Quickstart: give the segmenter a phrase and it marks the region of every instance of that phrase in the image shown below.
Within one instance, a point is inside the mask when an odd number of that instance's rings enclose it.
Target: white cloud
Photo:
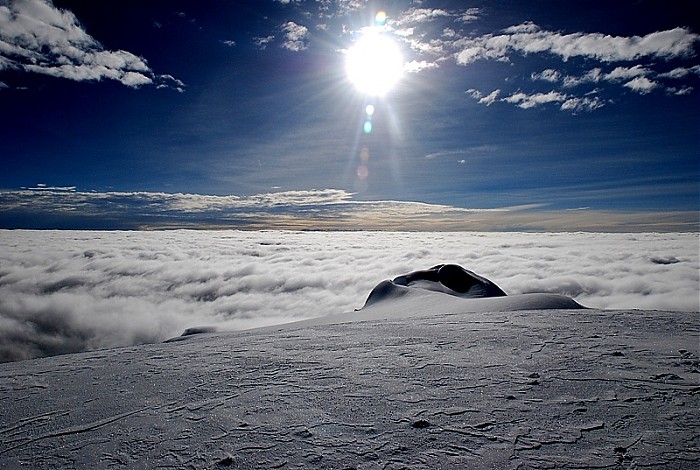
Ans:
[[[394,22],[397,27],[404,28],[408,26],[415,25],[431,21],[441,17],[449,17],[453,15],[446,10],[435,8],[436,9],[424,8],[410,8],[401,14]]]
[[[298,52],[304,50],[308,47],[309,33],[308,28],[302,25],[289,21],[282,26],[282,30],[285,35],[285,42],[283,43],[283,47],[291,51]]]
[[[442,34],[443,37],[450,39],[456,38],[457,37],[457,33],[453,29],[449,28],[444,28]]]
[[[479,8],[469,8],[458,16],[457,21],[468,23],[478,20],[481,12]]]
[[[522,92],[518,92],[502,99],[503,101],[514,104],[524,109],[532,108],[546,103],[559,102],[563,102],[568,99],[568,95],[553,91],[546,93],[541,93],[527,94]]]
[[[537,73],[532,72],[531,77],[532,81],[539,80],[551,82],[558,82],[561,78],[561,73],[553,69],[546,69],[541,72]]]
[[[605,79],[613,81],[620,80],[624,80],[647,75],[650,74],[651,71],[645,67],[640,65],[636,65],[632,67],[616,67],[614,70],[607,74],[605,74]]]
[[[519,25],[515,25],[504,29],[503,32],[509,34],[519,34],[536,33],[540,31],[540,27],[532,22],[528,21]]]
[[[409,73],[416,73],[426,69],[432,69],[440,67],[436,62],[430,62],[423,60],[419,61],[413,60],[414,61],[407,62],[404,67],[404,70]]]
[[[479,90],[473,89],[468,89],[466,93],[470,95],[472,98],[476,99],[480,99],[483,95]]]
[[[156,76],[157,88],[159,89],[166,88],[170,88],[182,93],[184,92],[186,87],[185,83],[169,74],[165,74]]]
[[[581,76],[574,76],[568,75],[563,78],[563,87],[570,88],[584,84],[594,83],[598,83],[603,77],[603,72],[601,68],[597,67],[590,70]]]
[[[658,86],[658,83],[647,78],[642,76],[635,78],[624,84],[624,86],[633,90],[641,94],[645,94],[649,93]]]
[[[410,38],[404,38],[404,41],[409,45],[411,49],[419,54],[427,54],[438,58],[438,60],[442,60],[445,53],[445,42],[439,39],[434,39],[426,41],[420,38],[414,37]],[[412,30],[410,34],[413,34]]]
[[[0,70],[8,68],[16,69],[79,81],[98,81],[104,79],[116,80],[127,86],[135,88],[153,83],[154,75],[144,59],[127,51],[119,50],[114,51],[106,50],[82,28],[78,20],[72,12],[56,8],[49,0],[23,0],[0,6]]]
[[[484,104],[488,106],[492,104],[497,100],[501,92],[498,88],[487,95],[479,98],[479,102],[480,104]]]
[[[136,88],[142,85],[145,85],[153,83],[152,79],[143,75],[144,74],[129,71],[124,74],[119,80],[124,85]]]
[[[658,77],[662,78],[677,79],[683,78],[687,76],[690,72],[688,68],[679,67],[665,73],[658,74]]]
[[[499,35],[489,34],[471,38],[463,38],[455,44],[459,49],[456,55],[457,62],[464,65],[483,59],[509,61],[512,53],[526,54],[541,53],[549,53],[559,56],[565,61],[573,57],[583,57],[608,62],[636,60],[644,57],[666,59],[694,55],[694,45],[700,41],[700,36],[685,28],[679,28],[651,33],[647,35],[626,37],[605,35],[600,33],[579,33],[563,34],[558,32],[543,30],[533,23],[528,22],[507,28]]]
[[[472,97],[477,100],[479,104],[484,104],[488,106],[498,101],[513,104],[524,109],[529,109],[537,107],[541,105],[553,103],[561,103],[560,109],[574,113],[585,111],[592,111],[604,106],[605,102],[593,93],[591,93],[586,96],[578,97],[554,91],[543,93],[535,93],[529,94],[522,92],[517,92],[503,98],[498,99],[501,92],[499,88],[484,96],[479,90],[471,89],[466,92]]]
[[[597,96],[585,96],[583,97],[568,97],[561,106],[561,109],[575,113],[583,111],[592,111],[600,108],[604,106],[605,102]]]
[[[632,66],[618,66],[608,72],[604,72],[602,68],[598,67],[592,69],[580,76],[567,75],[563,76],[557,70],[547,69],[539,73],[534,73],[530,76],[533,81],[537,80],[548,81],[554,83],[561,83],[564,88],[571,88],[582,85],[601,82],[618,83],[640,94],[647,94],[662,85],[651,78],[666,79],[681,79],[698,70],[700,73],[700,66],[687,67],[678,67],[664,73],[657,73],[647,66],[639,64]],[[568,100],[561,106],[562,110],[590,111],[602,107],[606,102],[598,97],[594,98],[569,96]],[[685,86],[680,88],[670,87],[665,87],[667,94],[683,95],[692,92],[692,87]]]
[[[689,86],[685,86],[685,87],[678,88],[674,87],[667,87],[666,92],[672,95],[681,96],[688,95],[692,93],[694,89],[693,88]]]
[[[320,17],[325,18],[330,18],[341,17],[355,11],[365,8],[367,0],[314,0],[320,12]]]
[[[327,189],[325,190],[307,190],[285,191],[253,195],[246,198],[239,199],[242,203],[252,207],[260,206],[299,205],[314,205],[337,204],[349,201],[352,195],[345,190]]]
[[[18,67],[16,63],[7,58],[0,55],[0,71],[8,69],[17,69]],[[0,54],[2,51],[2,43],[0,40]]]
[[[693,72],[695,67],[674,69],[668,73],[658,74],[648,67],[640,64],[632,66],[618,66],[606,73],[601,67],[596,67],[579,76],[565,75],[554,69],[547,69],[531,74],[531,81],[544,81],[561,85],[565,90],[586,84],[617,83],[638,93],[644,95],[661,86],[659,82],[652,79],[654,77],[671,79],[684,77]],[[528,94],[520,91],[498,101],[510,103],[525,109],[533,108],[545,103],[562,103],[559,109],[573,112],[592,111],[600,108],[611,102],[607,99],[599,97],[600,89],[594,89],[581,96],[574,95],[554,90],[547,93],[534,93]],[[693,87],[685,86],[681,88],[671,87],[665,87],[667,94],[683,95],[692,92]],[[483,104],[491,104],[495,101],[495,97],[484,97],[475,90],[469,90],[469,94]]]
[[[508,293],[547,292],[565,294],[590,307],[698,311],[699,277],[697,234],[502,233],[206,231],[175,231],[146,232],[0,231],[0,357],[4,360],[158,341],[180,334],[185,328],[210,325],[225,329],[240,329],[348,311],[361,306],[372,288],[381,280],[444,262],[457,263],[492,280]]]
[[[50,186],[44,183],[37,183],[36,187],[28,188],[26,189],[41,191],[57,191],[59,192],[63,191],[76,192],[76,186]]]
[[[262,50],[266,49],[269,44],[273,41],[274,41],[275,37],[274,35],[267,35],[269,36],[259,37],[254,37],[253,39],[253,43],[258,49]]]

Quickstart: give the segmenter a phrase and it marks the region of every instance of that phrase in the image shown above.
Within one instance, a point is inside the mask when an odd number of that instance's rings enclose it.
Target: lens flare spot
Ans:
[[[369,159],[369,150],[366,148],[368,147],[363,147],[360,152],[360,158],[363,162],[367,162]]]
[[[375,24],[379,26],[384,26],[386,23],[387,19],[387,15],[385,11],[380,10],[375,16]]]
[[[370,134],[372,131],[372,122],[368,120],[364,122],[363,129],[366,134]]]
[[[373,105],[372,104],[368,104],[365,109],[366,114],[369,116],[373,116],[375,109]]]
[[[358,167],[357,174],[360,179],[365,179],[368,177],[369,171],[366,165],[361,165]]]

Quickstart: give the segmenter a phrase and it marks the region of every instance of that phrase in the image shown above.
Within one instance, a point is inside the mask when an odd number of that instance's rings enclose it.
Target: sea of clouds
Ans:
[[[456,263],[494,281],[509,294],[540,292],[567,294],[586,306],[598,308],[629,308],[700,312],[699,234],[517,233],[206,231],[50,231],[0,230],[0,361],[12,361],[57,354],[162,341],[192,327],[214,326],[222,330],[239,330],[360,309],[372,288],[380,281],[440,263]]]

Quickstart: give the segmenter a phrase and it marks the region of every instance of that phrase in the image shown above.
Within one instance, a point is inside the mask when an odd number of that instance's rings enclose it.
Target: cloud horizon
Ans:
[[[454,231],[554,231],[637,232],[700,232],[700,211],[609,211],[580,207],[554,209],[545,204],[528,204],[490,208],[465,208],[444,204],[425,203],[418,201],[368,200],[356,199],[357,193],[336,189],[281,191],[243,196],[229,195],[225,196],[158,192],[79,192],[74,186],[56,187],[40,184],[35,187],[18,190],[0,190],[0,229],[124,229],[139,230],[185,228],[211,228],[306,230],[425,230]]]

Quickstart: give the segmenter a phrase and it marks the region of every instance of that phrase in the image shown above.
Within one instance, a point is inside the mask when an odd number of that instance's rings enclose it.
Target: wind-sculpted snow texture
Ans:
[[[347,314],[355,320],[309,326],[307,322],[236,333],[193,334],[176,342],[53,357],[0,365],[0,468],[58,468],[320,468],[395,469],[470,468],[698,468],[700,435],[700,337],[696,314],[641,311],[553,310],[460,313],[452,304],[443,309],[435,299],[449,298],[463,304],[509,298],[465,299],[427,291],[433,310],[414,309],[402,318],[360,319],[371,310],[381,317],[378,306]]]
[[[371,289],[383,280],[442,263],[454,263],[489,279],[510,295],[544,293],[568,296],[588,307],[700,311],[700,270],[698,262],[698,234],[500,233],[202,231],[120,232],[0,230],[0,361],[11,361],[43,356],[163,341],[193,327],[212,326],[222,330],[239,330],[344,312],[362,307]]]

